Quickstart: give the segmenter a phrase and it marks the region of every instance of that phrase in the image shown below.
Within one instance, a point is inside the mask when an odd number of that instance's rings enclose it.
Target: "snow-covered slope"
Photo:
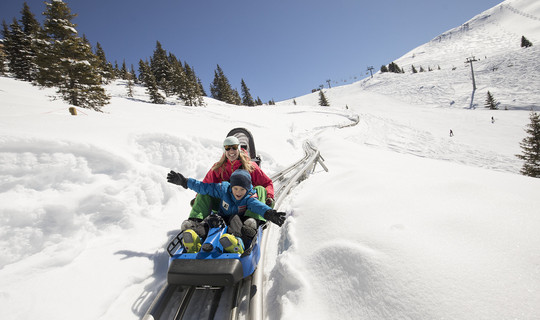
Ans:
[[[522,163],[513,155],[519,153],[530,106],[539,107],[539,80],[532,70],[521,73],[524,66],[538,67],[537,29],[538,5],[535,0],[508,1],[472,19],[466,32],[460,27],[396,60],[399,65],[441,65],[441,70],[419,74],[381,74],[354,84],[325,90],[332,107],[317,107],[317,93],[269,106],[250,108],[231,106],[209,99],[205,108],[183,107],[171,98],[168,105],[152,105],[140,86],[134,98],[127,98],[125,84],[119,80],[106,88],[113,98],[103,114],[81,109],[78,116],[70,116],[66,103],[51,99],[54,91],[0,76],[0,319],[139,319],[165,280],[168,259],[163,247],[188,213],[192,193],[165,182],[166,173],[172,169],[200,179],[221,154],[220,143],[232,127],[250,128],[263,158],[263,170],[271,175],[302,157],[302,142],[309,138],[320,150],[330,172],[318,168],[292,192],[281,209],[288,211],[288,220],[281,229],[274,229],[266,263],[265,302],[268,319],[540,319],[540,251],[539,180],[517,174]],[[477,57],[477,101],[481,107],[487,89],[509,110],[468,109],[472,88],[468,66],[462,62],[472,53]],[[535,44],[530,49],[519,48],[520,31]],[[482,32],[487,40],[483,52],[466,52],[470,42],[482,49]],[[338,130],[337,125],[349,124],[351,115],[359,115],[359,125]],[[515,47],[507,38],[508,34],[517,35]],[[499,61],[499,70],[488,70]]]
[[[412,50],[394,61],[405,71],[406,74],[378,73],[373,77],[348,86],[353,87],[360,86],[365,90],[391,96],[410,103],[444,107],[470,108],[472,97],[474,106],[483,107],[489,90],[501,104],[500,108],[529,110],[533,108],[540,108],[540,63],[540,6],[537,0],[507,0],[473,18],[462,25],[440,35],[431,41]],[[473,64],[477,89],[473,98],[473,85],[470,64],[466,63],[467,59],[472,57],[476,60]],[[534,46],[527,48],[521,48],[521,36],[530,40]],[[330,102],[351,105],[354,101],[345,101],[338,96]],[[318,94],[307,95],[309,103],[317,103]],[[412,73],[412,65],[419,71],[421,66],[426,72]],[[305,103],[305,96],[294,99],[299,103]],[[332,99],[332,89],[328,94]]]
[[[503,3],[475,17],[462,25],[439,36],[428,43],[413,50],[395,61],[407,72],[403,80],[392,76],[393,81],[403,81],[394,94],[408,97],[408,101],[427,103],[443,106],[454,105],[460,107],[469,106],[472,93],[472,80],[470,64],[466,63],[467,59],[474,58],[473,66],[477,90],[474,103],[482,107],[488,90],[495,95],[501,104],[501,108],[514,108],[529,109],[533,107],[540,107],[540,88],[536,85],[540,80],[540,46],[521,48],[521,37],[524,36],[534,43],[540,44],[540,6],[533,0],[510,0]],[[432,75],[420,74],[410,74],[413,64],[417,70],[421,67],[434,70]],[[432,99],[425,99],[425,92],[429,93]],[[372,87],[367,82],[366,87]]]

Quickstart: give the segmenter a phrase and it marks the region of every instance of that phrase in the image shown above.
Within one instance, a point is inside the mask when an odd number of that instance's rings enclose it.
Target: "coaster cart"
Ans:
[[[243,254],[233,253],[225,253],[219,241],[220,237],[227,232],[227,227],[219,216],[215,216],[216,218],[210,225],[208,235],[202,244],[202,249],[197,253],[188,253],[182,244],[183,231],[175,236],[167,248],[170,257],[167,278],[169,284],[178,285],[201,286],[233,286],[241,280],[252,275],[259,263],[261,252],[261,242],[263,230],[266,229],[266,224],[259,225],[257,234],[250,243],[245,243],[246,247]],[[229,132],[227,136],[235,136],[239,139],[241,147],[249,153],[251,160],[260,165],[261,159],[256,153],[253,137],[246,128],[235,128]]]

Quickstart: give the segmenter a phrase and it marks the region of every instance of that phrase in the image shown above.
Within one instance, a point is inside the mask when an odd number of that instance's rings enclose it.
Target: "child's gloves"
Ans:
[[[216,214],[210,214],[205,220],[209,227],[212,228],[220,228],[224,223],[224,221],[222,217]]]
[[[270,221],[281,227],[285,221],[286,217],[285,218],[286,213],[284,212],[278,212],[275,210],[272,209],[265,212],[264,217],[265,219]]]
[[[187,189],[187,178],[185,178],[182,174],[178,173],[175,172],[171,170],[168,174],[167,177],[167,181],[170,183],[176,184],[182,186],[183,188]]]

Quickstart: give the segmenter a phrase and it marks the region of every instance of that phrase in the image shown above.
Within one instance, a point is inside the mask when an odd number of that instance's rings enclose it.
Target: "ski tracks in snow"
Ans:
[[[358,126],[359,134],[355,136],[356,142],[365,144],[374,147],[411,155],[433,159],[453,162],[461,164],[471,165],[479,167],[498,171],[507,172],[518,173],[521,165],[517,158],[495,152],[488,150],[480,150],[475,147],[461,143],[450,137],[438,137],[430,132],[414,128],[408,125],[402,124],[390,119],[368,114],[361,114],[360,121]]]

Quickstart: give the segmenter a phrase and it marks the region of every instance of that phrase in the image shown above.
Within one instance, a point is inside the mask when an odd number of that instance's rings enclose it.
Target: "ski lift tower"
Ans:
[[[373,66],[370,66],[366,69],[370,72],[371,78],[373,78],[373,70],[374,70]]]
[[[473,91],[475,91],[477,89],[475,81],[473,65],[473,62],[479,61],[477,60],[476,60],[474,56],[467,58],[465,63],[469,63],[471,67],[471,71],[473,84]]]

